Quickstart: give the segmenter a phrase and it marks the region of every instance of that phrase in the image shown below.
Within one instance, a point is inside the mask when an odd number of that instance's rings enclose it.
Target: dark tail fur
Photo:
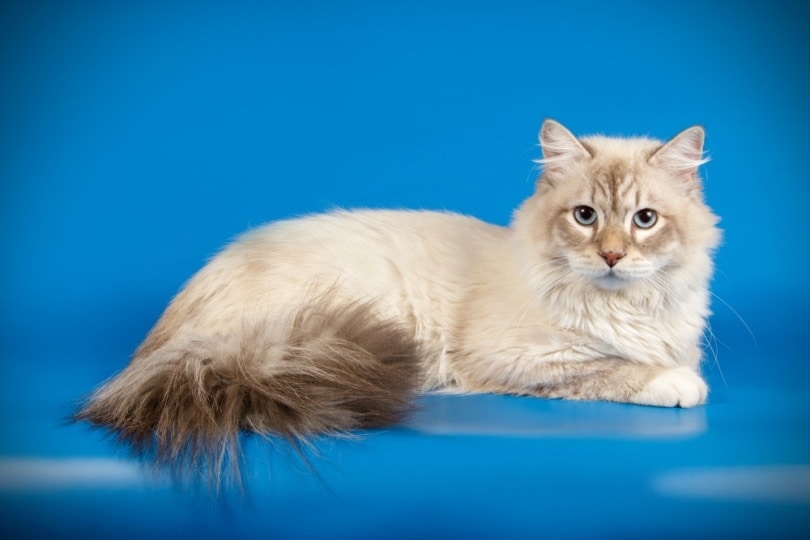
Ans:
[[[411,410],[413,395],[419,385],[420,369],[417,346],[412,336],[397,324],[379,320],[368,306],[355,305],[340,309],[316,307],[302,310],[292,323],[286,339],[270,338],[267,325],[255,324],[223,339],[203,338],[178,341],[168,339],[158,348],[141,346],[128,368],[94,393],[75,418],[106,428],[140,455],[151,457],[159,464],[185,477],[188,473],[201,471],[218,489],[226,467],[240,480],[239,432],[245,431],[282,436],[296,446],[309,435],[344,433],[349,430],[395,424]]]

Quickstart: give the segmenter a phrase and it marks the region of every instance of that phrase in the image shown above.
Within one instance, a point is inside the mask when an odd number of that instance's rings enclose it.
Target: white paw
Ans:
[[[632,402],[640,404],[665,407],[693,407],[705,403],[708,392],[708,386],[696,372],[688,367],[683,366],[668,369],[653,379],[640,391],[630,398]]]

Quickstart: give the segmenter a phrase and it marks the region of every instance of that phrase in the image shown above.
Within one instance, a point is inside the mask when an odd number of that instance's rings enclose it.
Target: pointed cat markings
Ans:
[[[217,487],[226,466],[238,475],[240,431],[282,436],[297,445],[312,434],[334,434],[397,423],[410,412],[416,394],[423,391],[490,392],[581,400],[604,400],[671,407],[703,404],[708,391],[699,373],[701,338],[709,312],[707,284],[712,272],[711,254],[719,239],[715,217],[703,201],[697,169],[702,162],[703,129],[692,127],[665,144],[654,140],[593,137],[579,140],[560,124],[548,120],[540,131],[544,170],[534,195],[521,205],[508,229],[452,213],[395,211],[337,212],[271,224],[245,234],[210,261],[175,297],[124,371],[97,390],[75,416],[107,429],[134,450],[179,473],[201,472]]]

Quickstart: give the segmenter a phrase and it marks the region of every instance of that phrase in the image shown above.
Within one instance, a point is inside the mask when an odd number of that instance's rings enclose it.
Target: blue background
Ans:
[[[4,2],[0,8],[0,244],[3,256],[0,319],[0,420],[0,532],[30,537],[91,532],[160,536],[194,530],[203,535],[365,536],[462,535],[638,536],[663,531],[668,535],[802,534],[810,528],[810,400],[807,396],[808,231],[808,9],[803,2],[299,2],[214,2]],[[694,411],[669,411],[608,404],[571,403],[492,396],[429,398],[410,424],[355,441],[319,441],[318,475],[253,441],[255,505],[222,508],[148,478],[97,432],[60,423],[77,398],[120,369],[182,283],[235,234],[267,221],[340,207],[400,207],[454,210],[506,225],[513,208],[534,189],[537,130],[545,117],[555,118],[575,132],[670,137],[691,124],[704,124],[711,161],[704,169],[707,200],[721,217],[726,239],[717,256],[712,345],[705,368],[713,390],[710,405]],[[66,459],[84,459],[111,474],[77,472]],[[754,477],[773,489],[746,490],[740,486]]]

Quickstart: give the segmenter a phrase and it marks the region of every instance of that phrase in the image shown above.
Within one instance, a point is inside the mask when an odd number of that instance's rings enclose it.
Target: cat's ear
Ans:
[[[591,158],[591,154],[571,132],[561,124],[548,118],[542,125],[539,135],[539,139],[543,154],[543,159],[538,161],[544,168],[546,172],[554,172],[563,170],[575,164]]]
[[[693,126],[683,131],[666,143],[651,156],[650,163],[670,170],[687,181],[694,181],[698,178],[697,174],[698,168],[709,160],[703,157],[703,147],[705,135],[704,129],[700,126]]]

